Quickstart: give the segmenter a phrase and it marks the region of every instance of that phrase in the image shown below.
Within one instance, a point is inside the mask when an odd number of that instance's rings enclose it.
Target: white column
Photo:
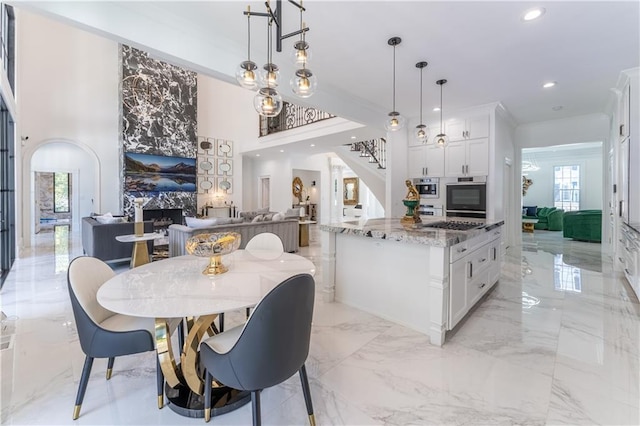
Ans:
[[[336,232],[321,231],[321,248],[322,270],[322,293],[324,302],[333,302],[335,295],[335,281],[336,259]]]
[[[442,346],[445,340],[445,335],[448,322],[449,302],[449,248],[431,246],[429,256],[429,298],[430,304],[429,308],[430,322],[429,331],[430,341],[432,345]]]
[[[406,194],[406,189],[405,180],[412,177],[407,175],[407,163],[408,131],[406,125],[404,128],[394,132],[388,132],[386,142],[387,161],[386,176],[385,199],[385,216],[398,218],[402,217],[406,213],[406,209],[403,204],[402,201]]]

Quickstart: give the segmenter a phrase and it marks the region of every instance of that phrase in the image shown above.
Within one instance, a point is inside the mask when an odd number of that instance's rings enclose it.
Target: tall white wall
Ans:
[[[21,189],[18,200],[17,213],[21,218],[19,236],[20,243],[28,246],[31,233],[30,219],[31,191],[30,163],[32,154],[47,141],[58,140],[70,141],[101,159],[100,175],[95,177],[102,187],[102,191],[89,190],[85,197],[95,199],[95,210],[119,212],[121,208],[119,133],[118,92],[119,73],[118,60],[118,44],[113,41],[61,24],[16,8],[17,18],[17,86],[20,136],[28,138],[21,147],[22,156],[16,163]]]
[[[254,92],[242,88],[204,75],[198,74],[198,108],[197,112],[198,130],[198,135],[234,141],[233,164],[233,183],[234,189],[232,193],[221,197],[227,202],[231,201],[240,209],[247,210],[242,188],[245,180],[244,176],[242,155],[240,153],[246,145],[253,145],[258,138],[258,115],[253,106]],[[213,196],[198,195],[198,206],[202,206],[204,202],[212,200]]]

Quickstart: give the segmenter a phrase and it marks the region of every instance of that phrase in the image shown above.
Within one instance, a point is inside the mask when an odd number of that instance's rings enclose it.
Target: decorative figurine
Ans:
[[[417,207],[420,201],[420,197],[418,191],[412,183],[408,178],[405,182],[408,189],[408,192],[406,196],[403,200],[403,204],[407,207],[407,211],[405,215],[401,220],[401,224],[416,224],[422,222],[419,215],[419,211]]]

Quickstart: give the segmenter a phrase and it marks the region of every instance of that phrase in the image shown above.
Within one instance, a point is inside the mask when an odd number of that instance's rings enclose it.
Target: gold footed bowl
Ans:
[[[226,232],[222,233],[208,233],[195,235],[187,240],[185,248],[188,253],[200,257],[210,257],[210,264],[201,272],[205,275],[210,276],[221,274],[227,272],[228,268],[222,263],[222,256],[231,253],[239,248],[241,241],[241,234],[233,232]]]

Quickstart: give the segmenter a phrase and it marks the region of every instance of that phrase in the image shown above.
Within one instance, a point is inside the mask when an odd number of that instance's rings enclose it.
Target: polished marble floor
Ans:
[[[522,245],[508,250],[499,284],[440,348],[429,345],[427,336],[341,304],[323,302],[317,293],[310,354],[307,364],[318,425],[579,424],[640,425],[640,305],[620,272],[614,269],[609,255],[599,253],[601,245],[563,240],[559,233],[538,231],[524,235]],[[71,422],[72,409],[84,358],[79,345],[66,286],[66,268],[70,260],[81,253],[79,236],[64,226],[38,236],[34,248],[17,260],[0,293],[1,310],[8,316],[2,320],[1,383],[1,423],[9,425],[98,424],[203,424],[203,420],[181,417],[167,408],[157,410],[155,392],[155,361],[153,352],[117,359],[112,380],[104,380],[106,360],[96,360],[79,420]],[[264,391],[262,412],[264,424],[304,425],[307,418],[298,378],[294,376],[282,385]],[[212,420],[211,425],[250,425],[250,405]],[[321,268],[318,230],[312,229],[310,246],[300,252]]]

